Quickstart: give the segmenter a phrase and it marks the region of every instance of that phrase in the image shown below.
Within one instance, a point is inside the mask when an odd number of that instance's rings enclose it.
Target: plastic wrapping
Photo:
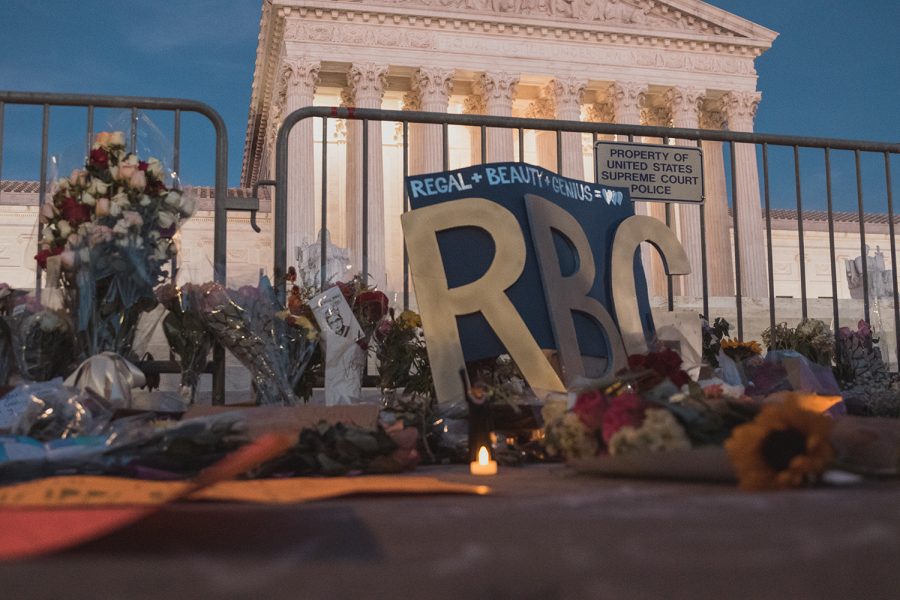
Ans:
[[[262,276],[258,286],[245,286],[237,290],[227,290],[218,283],[208,283],[201,286],[196,309],[213,336],[251,371],[252,383],[258,403],[269,405],[294,405],[300,402],[295,390],[316,348],[318,339],[314,328],[305,318],[292,315],[281,306],[267,277]]]
[[[66,380],[66,385],[91,393],[102,398],[111,406],[117,409],[127,409],[132,408],[132,388],[141,387],[146,384],[145,375],[134,365],[115,353],[109,352],[104,352],[86,359]]]
[[[101,433],[111,419],[113,411],[105,402],[88,392],[84,392],[64,384],[59,378],[50,381],[22,385],[0,398],[0,435],[27,436],[39,441],[45,441],[95,435]]]
[[[178,358],[181,369],[181,382],[180,393],[183,400],[192,405],[196,396],[200,375],[205,369],[212,344],[212,338],[200,314],[191,308],[199,305],[200,288],[189,283],[179,287],[172,284],[167,284],[157,289],[157,298],[168,311],[162,322],[163,330],[170,347]]]
[[[65,374],[71,366],[75,353],[74,339],[70,322],[64,313],[45,308],[34,302],[18,305],[12,315],[6,319],[9,326],[12,352],[18,372],[23,379],[33,381],[45,381]]]

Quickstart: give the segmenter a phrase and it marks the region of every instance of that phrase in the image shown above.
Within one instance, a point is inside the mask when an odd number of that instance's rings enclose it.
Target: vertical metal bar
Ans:
[[[840,323],[836,261],[836,253],[834,231],[833,208],[832,188],[830,158],[830,149],[825,146],[825,161],[827,214],[829,238],[829,245],[832,294],[834,329],[836,335],[840,327]]]
[[[795,194],[797,213],[798,239],[799,249],[801,296],[801,312],[803,321],[808,318],[808,309],[805,258],[805,249],[803,225],[803,217],[801,183],[799,159],[799,146],[793,145],[795,181]]]
[[[448,123],[443,121],[442,126],[442,171],[449,171],[449,146]]]
[[[86,139],[86,155],[89,156],[92,147],[93,139],[94,106],[90,104],[87,108],[87,116]]]
[[[214,281],[226,285],[227,226],[227,210],[226,206],[228,157],[228,140],[227,129],[220,115],[214,112],[206,115],[215,127],[215,191],[213,273]],[[213,345],[213,368],[212,405],[225,405],[225,349],[219,342]]]
[[[557,129],[556,132],[556,170],[559,175],[564,175],[562,171],[562,134],[561,130]]]
[[[403,212],[406,213],[409,209],[409,197],[407,188],[405,183],[409,173],[409,123],[404,120],[402,124],[403,142],[403,187]],[[408,310],[410,293],[409,284],[409,275],[408,252],[404,238],[403,249],[403,306],[404,310]]]
[[[734,244],[735,268],[735,292],[738,339],[743,340],[742,286],[741,281],[740,242],[739,230],[738,225],[739,221],[737,195],[735,141],[729,141],[731,173],[733,232]]]
[[[859,228],[860,234],[860,247],[862,260],[863,278],[864,317],[865,321],[871,325],[870,318],[870,305],[868,276],[867,259],[868,255],[865,237],[865,219],[863,197],[860,158],[860,150],[854,150],[855,158],[856,177],[857,187]]]
[[[324,290],[327,284],[327,233],[328,222],[327,218],[328,206],[327,181],[328,157],[328,131],[327,126],[328,118],[323,116],[322,119],[322,143],[321,186],[321,228],[320,251],[320,291]]]
[[[763,142],[762,149],[764,184],[765,218],[766,224],[767,248],[767,269],[769,296],[769,313],[771,340],[772,348],[776,348],[777,344],[775,304],[773,243],[772,238],[770,181],[769,177],[768,154],[768,144]]]
[[[42,116],[41,155],[39,189],[39,203],[38,212],[39,216],[46,201],[46,189],[48,146],[48,136],[50,108],[48,104],[44,104]],[[35,296],[40,302],[41,296],[41,291],[42,272],[39,266],[35,268]],[[41,240],[43,226],[38,218],[37,236],[37,240]]]
[[[181,113],[180,109],[176,109],[174,112],[173,137],[173,162],[172,169],[175,180],[173,183],[173,187],[181,188],[179,176],[180,174],[180,161]],[[171,264],[172,273],[171,277],[173,284],[176,281],[178,269],[177,257],[172,257]]]
[[[672,275],[667,274],[666,278],[667,282],[667,307],[669,312],[673,312],[674,308],[673,291],[674,284]],[[667,227],[671,229],[672,225],[672,207],[670,202],[665,202],[665,222]]]
[[[365,118],[362,122],[362,183],[361,187],[362,195],[362,275],[364,284],[368,284],[368,239],[369,235],[368,226],[368,197],[369,193],[368,186],[368,179],[369,159],[368,155],[369,147],[369,120]]]
[[[701,259],[702,290],[703,304],[703,313],[704,317],[709,318],[709,296],[708,271],[706,233],[705,202],[699,206],[700,245]]]
[[[900,352],[900,309],[898,291],[896,246],[895,233],[895,228],[892,199],[892,188],[890,164],[890,154],[885,151],[884,156],[886,183],[886,191],[888,214],[888,226],[889,230],[892,273],[892,292],[894,315],[894,323],[896,339],[895,356]],[[2,147],[2,140],[0,140],[0,147]]]
[[[483,124],[481,127],[480,144],[481,160],[481,164],[485,164],[487,162],[486,141],[486,128]]]
[[[599,168],[597,158],[597,147],[598,135],[596,132],[592,132],[592,143],[591,148],[592,152],[593,160],[594,183],[599,183]]]
[[[180,148],[181,126],[181,110],[177,108],[174,112],[173,139],[173,162],[172,169],[176,176],[180,177]]]
[[[0,183],[2,183],[3,152],[4,140],[4,132],[3,130],[4,126],[5,104],[4,102],[0,101]],[[0,185],[0,197],[2,197],[2,185]]]
[[[137,128],[138,115],[138,111],[136,107],[132,107],[131,112],[130,142],[130,152],[136,152]]]
[[[524,141],[524,129],[520,127],[518,130],[518,150],[519,154],[518,157],[519,162],[525,162],[524,155],[525,146]]]

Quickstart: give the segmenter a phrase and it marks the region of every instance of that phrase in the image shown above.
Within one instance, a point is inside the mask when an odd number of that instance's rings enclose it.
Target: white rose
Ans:
[[[67,220],[61,220],[57,222],[57,227],[59,231],[60,237],[67,238],[72,232],[71,226]]]
[[[109,138],[108,144],[112,146],[112,145],[123,146],[125,145],[124,135],[122,131],[118,131],[110,133]]]
[[[165,203],[173,207],[179,207],[181,200],[181,193],[175,190],[173,190],[168,192],[165,198]]]
[[[84,264],[88,264],[90,261],[91,253],[90,248],[85,247],[78,251],[78,256],[80,263]]]
[[[70,184],[69,180],[66,178],[62,178],[58,181],[58,185],[59,189],[63,190],[67,190]]]
[[[129,226],[125,219],[119,219],[116,223],[113,228],[113,233],[120,236],[123,236],[127,234]]]
[[[52,243],[55,238],[55,234],[50,227],[48,227],[43,229],[42,236],[42,241],[46,243]]]
[[[157,241],[155,248],[154,256],[157,260],[162,261],[166,260],[168,258],[168,254],[170,243],[168,239],[163,238]]]
[[[122,208],[127,208],[130,204],[130,200],[128,196],[125,192],[119,192],[111,198],[111,202],[118,205]]]
[[[193,215],[195,211],[195,199],[191,196],[186,196],[182,198],[182,203],[180,209],[181,214],[185,217],[189,217]]]
[[[151,157],[148,161],[148,172],[155,176],[157,178],[161,178],[163,171],[163,167],[161,162],[156,158]]]
[[[118,179],[118,167],[116,166],[110,166],[109,169],[111,176],[114,180]]]
[[[150,205],[152,201],[152,200],[148,195],[144,194],[145,195],[142,195],[139,202],[140,206],[144,206],[145,207]]]
[[[173,225],[176,221],[176,217],[171,213],[167,211],[160,211],[157,218],[159,226],[163,228],[167,228]]]
[[[92,195],[96,197],[105,195],[110,185],[97,178],[93,178],[88,190]]]
[[[92,194],[88,192],[84,192],[82,195],[81,200],[82,203],[89,206],[94,206],[96,203],[96,198]]]
[[[123,210],[122,206],[114,202],[111,202],[108,211],[110,215],[114,217],[118,217],[122,214]]]
[[[155,242],[157,240],[160,238],[160,233],[156,230],[152,230],[148,235],[149,239]]]

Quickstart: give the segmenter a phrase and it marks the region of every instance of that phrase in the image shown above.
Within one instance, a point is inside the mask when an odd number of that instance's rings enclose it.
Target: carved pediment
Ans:
[[[583,23],[606,24],[620,27],[647,30],[678,31],[703,35],[742,37],[774,37],[774,33],[728,12],[697,0],[569,0],[375,0],[375,4],[390,5],[401,5],[411,8],[428,8],[477,14],[502,14],[507,16],[540,17],[556,20],[578,21]],[[366,0],[366,5],[373,2]]]

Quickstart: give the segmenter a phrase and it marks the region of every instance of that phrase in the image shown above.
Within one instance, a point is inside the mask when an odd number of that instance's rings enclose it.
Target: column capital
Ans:
[[[527,118],[546,119],[554,119],[556,115],[554,103],[548,97],[539,97],[529,104],[526,114]]]
[[[728,129],[734,131],[753,131],[753,123],[762,94],[757,91],[730,91],[723,95],[721,101],[721,109],[726,118]]]
[[[356,106],[368,103],[381,103],[387,78],[388,65],[373,63],[354,63],[350,68],[347,75],[349,95]]]
[[[648,90],[647,84],[636,82],[625,81],[621,82],[617,81],[609,85],[606,91],[606,100],[611,106],[617,123],[638,124],[640,120],[640,111]]]
[[[281,66],[281,77],[285,84],[287,93],[309,94],[313,94],[318,83],[320,69],[321,65],[320,61],[310,59],[304,56],[288,56],[283,59]]]
[[[650,126],[669,127],[672,121],[672,117],[668,107],[662,106],[664,107],[645,107],[640,110],[641,124]]]
[[[703,107],[700,113],[699,124],[700,128],[705,129],[720,130],[724,128],[726,120],[725,116],[718,105],[715,104]]]
[[[542,90],[542,96],[552,101],[556,118],[562,118],[571,119],[580,116],[582,100],[588,80],[572,76],[552,79]]]
[[[435,67],[422,67],[417,70],[411,79],[412,93],[418,97],[418,103],[422,110],[429,110],[446,111],[452,87],[455,70],[451,69]]]
[[[695,128],[699,125],[701,106],[706,93],[704,89],[692,87],[672,87],[666,91],[664,98],[672,119],[673,126],[679,128]]]
[[[587,111],[586,120],[590,122],[594,122],[611,123],[615,122],[615,114],[612,105],[607,102],[596,102],[587,106]]]
[[[476,96],[480,96],[484,99],[486,111],[490,113],[492,108],[497,107],[501,107],[506,108],[511,107],[515,94],[519,76],[503,72],[485,72],[473,82],[473,90]]]
[[[479,95],[471,95],[466,97],[464,101],[463,112],[466,114],[485,114],[486,110],[485,102],[483,97]]]

